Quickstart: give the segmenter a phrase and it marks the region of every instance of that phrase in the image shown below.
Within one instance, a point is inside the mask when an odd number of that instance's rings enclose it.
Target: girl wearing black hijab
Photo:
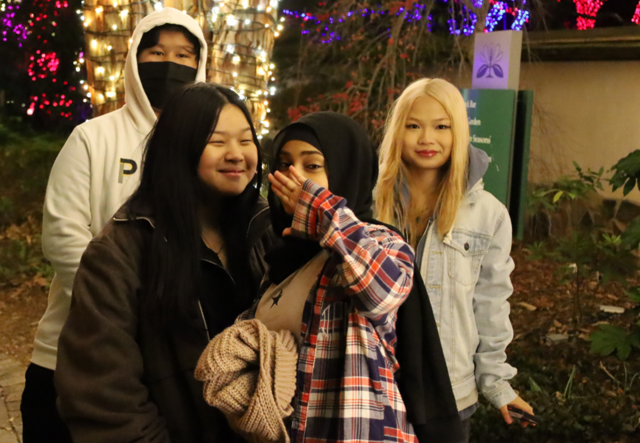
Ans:
[[[278,190],[284,187],[273,180],[291,164],[289,150],[299,150],[299,163],[294,169],[304,171],[304,177],[319,184],[324,174],[329,182],[321,183],[333,193],[345,198],[347,207],[351,209],[359,220],[371,225],[390,227],[372,218],[372,191],[376,183],[378,172],[377,165],[370,163],[378,160],[367,134],[354,120],[338,114],[322,112],[308,115],[282,130],[274,140],[273,151],[275,160],[271,169],[274,175],[269,195],[272,222],[275,232],[279,234],[292,224],[292,219],[283,206],[296,200],[282,192],[278,195]],[[393,316],[394,338],[386,342],[391,345],[390,354],[396,363],[392,368],[406,412],[406,416],[420,442],[450,443],[458,441],[461,435],[461,427],[434,316],[424,284],[419,273],[414,273],[413,286],[410,293]],[[298,269],[301,263],[307,263],[323,246],[321,242],[307,240],[295,235],[284,236],[284,246],[269,253],[265,258],[270,266],[269,279],[272,283],[278,283]],[[299,363],[298,372],[299,379],[305,367]],[[384,278],[382,270],[376,278]],[[300,386],[296,396],[301,395]],[[263,304],[269,298],[263,297]],[[296,215],[292,218],[299,223]],[[315,150],[322,153],[307,152]],[[371,441],[377,441],[370,435]]]
[[[269,286],[258,305],[255,316],[271,329],[288,329],[298,338],[299,350],[296,391],[290,433],[292,441],[342,442],[346,441],[417,442],[393,375],[397,362],[394,354],[396,313],[410,291],[413,278],[412,249],[393,231],[381,225],[368,223],[372,218],[372,191],[377,178],[377,157],[366,132],[352,119],[336,113],[315,113],[307,116],[286,128],[277,136],[274,145],[275,164],[269,177],[271,184],[269,199],[274,230],[283,235],[284,245],[265,258],[270,266]]]
[[[360,223],[356,224],[350,218],[344,221],[347,230],[367,229],[372,236],[382,232],[387,236],[391,236],[388,226],[372,218],[372,191],[378,178],[377,157],[367,134],[354,120],[339,114],[322,112],[308,115],[282,130],[274,140],[272,173],[269,200],[273,227],[276,233],[298,231],[283,237],[284,245],[265,256],[270,268],[267,284],[273,289],[263,296],[256,315],[266,321],[282,321],[275,312],[265,319],[286,297],[287,291],[273,291],[274,286],[297,271],[302,263],[308,262],[328,244],[302,235],[306,223],[330,223],[314,219],[313,211],[307,211],[307,195],[302,191],[296,203],[296,193],[289,190],[292,184],[281,178],[282,174],[306,186],[305,178],[321,185],[342,198]],[[420,442],[450,443],[460,440],[461,426],[433,313],[426,290],[419,273],[414,273],[412,290],[387,316],[385,326],[379,327],[382,317],[374,320],[354,302],[346,306],[353,310],[346,327],[353,326],[352,319],[367,320],[372,328],[359,344],[368,344],[372,336],[377,344],[382,343],[395,381],[395,404],[406,411],[407,429],[412,429]],[[383,438],[375,432],[361,432],[366,427],[371,408],[351,400],[351,389],[358,393],[358,382],[370,386],[377,384],[376,372],[362,360],[351,358],[351,341],[347,332],[347,343],[329,339],[342,353],[344,372],[334,374],[338,378],[342,377],[342,389],[349,385],[349,392],[342,391],[333,404],[317,400],[323,396],[327,399],[337,379],[328,379],[315,385],[319,378],[305,353],[314,351],[310,334],[301,344],[292,434],[301,442],[306,438],[314,438],[317,432],[333,441],[333,428],[341,429],[337,440],[352,438],[362,441],[395,441],[386,432]],[[313,293],[323,285],[323,276],[297,278],[314,285],[306,302],[302,324],[303,332],[312,321],[307,319],[321,312],[320,327],[311,331],[338,330],[334,317],[344,319],[344,310],[338,316],[336,306],[344,307],[345,297],[334,300],[325,296],[324,300]],[[376,267],[375,251],[371,251],[370,260],[363,256],[358,256],[356,265],[377,268],[374,278],[382,282],[388,281],[385,269]],[[330,419],[307,419],[307,425],[298,421],[310,403],[314,409],[306,414],[320,415],[335,407]],[[353,257],[332,253],[335,262],[346,261]],[[315,353],[315,367],[324,368],[325,361]],[[311,386],[322,394],[306,395],[305,386]],[[358,426],[339,418],[350,414]],[[406,435],[398,440],[410,441]],[[334,214],[334,221],[342,216]],[[326,205],[317,200],[317,206]],[[296,426],[307,431],[297,431]],[[354,432],[343,432],[347,428]]]

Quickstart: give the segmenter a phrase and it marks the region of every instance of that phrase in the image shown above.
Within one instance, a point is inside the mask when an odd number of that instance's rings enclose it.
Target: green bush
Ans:
[[[568,228],[576,229],[580,226],[573,226],[572,213],[573,204],[578,201],[587,202],[592,195],[603,189],[602,181],[605,168],[601,167],[597,172],[589,169],[585,172],[577,162],[573,162],[575,173],[571,175],[565,175],[561,177],[551,186],[544,185],[533,187],[527,195],[527,210],[529,218],[529,228],[531,236],[542,235],[550,238],[554,229],[553,222],[554,216],[563,213],[567,218]],[[547,222],[546,232],[542,232],[541,226],[543,222]],[[561,232],[566,232],[566,229],[561,229]]]
[[[570,370],[544,366],[547,359],[544,348],[530,352],[512,349],[512,361],[519,370],[519,374],[512,380],[512,385],[534,408],[535,413],[541,420],[540,426],[523,429],[516,423],[507,426],[499,411],[481,399],[481,406],[472,418],[470,441],[476,443],[539,443],[544,442],[565,443],[587,442],[591,443],[610,442],[619,442],[622,435],[636,436],[638,432],[640,413],[637,407],[637,400],[632,394],[638,374],[625,374],[622,381],[611,380],[607,383],[596,382],[593,376],[585,383],[583,379],[576,380],[576,372],[593,375],[592,362],[579,363]]]
[[[623,193],[625,196],[631,192],[636,185],[640,188],[640,150],[636,150],[616,163],[612,168],[614,174],[609,181],[612,186],[613,191],[617,190],[618,188],[623,187]]]
[[[636,324],[631,326],[630,330],[614,325],[606,324],[599,325],[598,329],[591,334],[589,338],[591,342],[591,352],[604,356],[610,355],[615,351],[618,358],[623,361],[628,358],[633,348],[640,349],[640,319]],[[626,292],[626,295],[634,302],[638,304],[635,310],[640,310],[640,286],[637,286]]]
[[[39,236],[42,206],[48,178],[53,163],[66,138],[66,134],[39,134],[26,127],[19,126],[14,122],[0,121],[0,283],[18,281],[24,277],[29,278],[39,274],[49,281],[53,275],[52,267],[42,255]]]
[[[28,215],[32,214],[39,218],[49,173],[57,155],[64,143],[65,139],[63,135],[53,134],[37,134],[25,128],[11,127],[4,123],[0,122],[0,194],[0,230],[4,227],[21,222]]]
[[[49,262],[43,256],[41,250],[39,241],[30,244],[22,240],[5,239],[0,242],[0,281],[9,281],[14,278],[22,276],[31,276],[39,274],[43,277],[50,281],[54,274],[53,269]]]

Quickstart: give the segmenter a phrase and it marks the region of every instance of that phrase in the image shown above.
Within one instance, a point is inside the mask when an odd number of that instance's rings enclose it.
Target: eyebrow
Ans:
[[[232,134],[231,133],[227,131],[222,131],[214,130],[213,134],[228,135]],[[241,130],[235,132],[237,133],[242,134],[243,134],[248,131],[252,131],[250,127],[247,127]]]
[[[195,51],[194,46],[190,43],[187,45],[180,45],[179,48],[182,49],[183,49],[191,53],[195,53]],[[164,49],[166,46],[159,42],[157,44],[150,48],[147,49],[151,49],[155,47],[160,47]]]
[[[432,120],[437,122],[442,121],[450,121],[450,118],[448,117],[442,117],[434,120]],[[415,117],[409,116],[407,120],[413,120],[418,122],[422,122],[423,121]]]
[[[319,155],[323,157],[325,156],[322,153],[322,152],[314,150],[313,151],[309,150],[306,151],[299,152],[301,153],[299,154],[303,156],[314,155]],[[291,156],[290,152],[282,151],[278,154],[280,155],[284,155]]]

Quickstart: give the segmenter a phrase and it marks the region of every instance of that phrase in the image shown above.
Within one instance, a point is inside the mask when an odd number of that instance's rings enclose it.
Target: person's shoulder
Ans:
[[[154,229],[152,217],[133,215],[129,213],[127,204],[126,202],[105,225],[102,230],[92,241],[101,244],[107,248],[124,255],[138,255],[146,243],[147,237],[150,237]]]
[[[490,209],[500,210],[505,209],[506,211],[506,206],[501,202],[492,194],[483,189],[476,191],[476,203],[486,208],[492,208]]]
[[[481,232],[488,234],[493,233],[495,228],[499,221],[509,216],[506,206],[501,202],[491,193],[483,189],[479,189],[467,196],[458,213],[456,224],[470,230]]]
[[[112,132],[114,129],[125,117],[124,109],[122,108],[97,117],[92,118],[80,124],[74,129],[74,133],[82,133],[86,136],[91,136],[91,134],[102,133],[107,133],[111,132],[111,136],[115,135]]]

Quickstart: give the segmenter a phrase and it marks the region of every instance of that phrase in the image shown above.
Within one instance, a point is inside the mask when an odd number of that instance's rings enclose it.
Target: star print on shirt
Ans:
[[[273,304],[272,304],[271,308],[277,305],[283,294],[283,292],[284,291],[280,290],[280,293],[276,296],[272,298],[272,300]]]

